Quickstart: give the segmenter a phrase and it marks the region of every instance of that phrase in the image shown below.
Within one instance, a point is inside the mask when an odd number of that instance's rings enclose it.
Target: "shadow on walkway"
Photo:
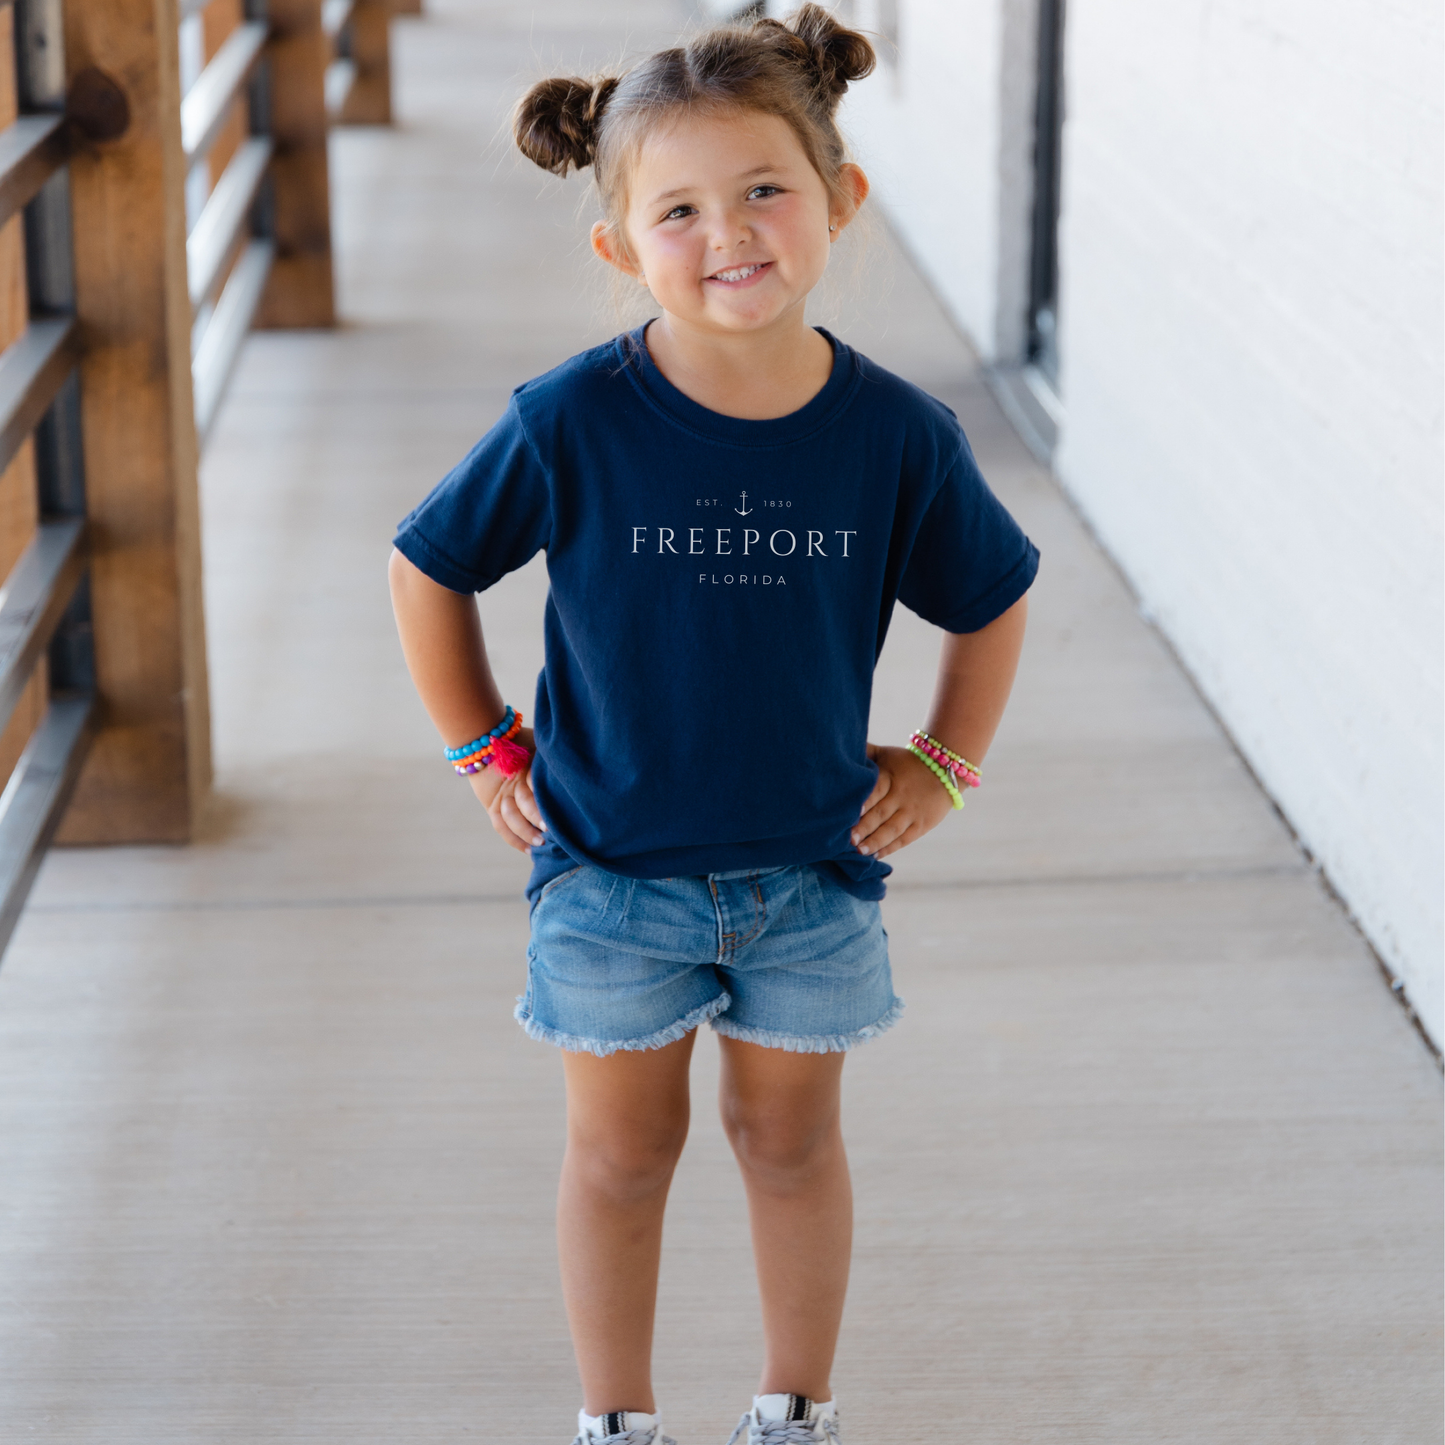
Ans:
[[[204,501],[219,792],[209,836],[195,847],[53,854],[0,974],[0,1164],[5,1210],[0,1396],[5,1439],[89,1442],[563,1442],[578,1402],[550,1240],[562,1110],[558,1059],[510,1021],[524,966],[523,861],[503,850],[448,771],[401,668],[382,575],[393,524],[497,417],[512,386],[614,330],[595,294],[578,194],[512,159],[499,137],[507,105],[541,67],[589,67],[666,39],[676,18],[664,0],[515,4],[428,0],[428,19],[397,22],[399,127],[338,135],[332,151],[345,330],[254,338],[204,466]],[[860,1196],[855,1282],[836,1378],[852,1445],[970,1442],[1417,1445],[1439,1438],[1439,1076],[1362,946],[1109,566],[993,408],[974,363],[908,265],[883,237],[833,324],[853,343],[958,409],[987,475],[1044,551],[1024,671],[984,789],[961,815],[900,858],[886,909],[905,1021],[848,1063],[848,1129]],[[716,1049],[699,1049],[697,1120],[670,1217],[659,1334],[659,1387],[670,1430],[686,1445],[721,1444],[753,1388],[760,1346],[741,1194],[710,1107]],[[937,634],[900,610],[878,678],[874,736],[903,738],[928,704]],[[531,698],[546,574],[534,563],[483,600],[506,695]]]

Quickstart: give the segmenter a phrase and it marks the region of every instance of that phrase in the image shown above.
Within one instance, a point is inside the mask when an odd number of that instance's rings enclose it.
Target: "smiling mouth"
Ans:
[[[749,279],[760,271],[771,265],[771,261],[732,267],[715,273],[705,279],[727,283],[736,283]]]

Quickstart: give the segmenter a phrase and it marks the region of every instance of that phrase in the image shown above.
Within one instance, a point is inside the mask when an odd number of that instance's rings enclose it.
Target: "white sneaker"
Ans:
[[[840,1425],[834,1402],[814,1402],[805,1397],[786,1394],[774,1394],[754,1398],[752,1409],[743,1416],[727,1445],[795,1445],[841,1445]]]
[[[675,1441],[660,1433],[660,1419],[659,1415],[640,1412],[612,1412],[599,1417],[588,1417],[584,1410],[579,1410],[579,1432],[572,1445],[676,1445]]]

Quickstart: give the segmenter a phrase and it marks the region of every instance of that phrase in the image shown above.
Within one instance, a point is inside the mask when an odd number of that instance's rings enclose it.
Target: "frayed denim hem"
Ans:
[[[712,1020],[731,1003],[731,996],[724,992],[713,1000],[695,1009],[673,1024],[644,1037],[619,1041],[591,1039],[567,1034],[540,1024],[525,1012],[525,994],[518,999],[514,1016],[528,1036],[536,1040],[553,1044],[569,1052],[587,1052],[599,1057],[607,1057],[619,1051],[642,1051],[659,1049],[677,1041],[702,1024]]]
[[[765,1047],[798,1053],[821,1053],[845,1052],[857,1047],[889,1029],[899,1020],[905,1006],[903,1000],[895,998],[891,1007],[877,1022],[850,1034],[797,1036],[742,1026],[723,1018],[714,1018],[710,1026],[720,1035]]]

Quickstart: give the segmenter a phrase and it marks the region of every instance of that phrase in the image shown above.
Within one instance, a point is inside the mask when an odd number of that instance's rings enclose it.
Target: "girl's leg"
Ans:
[[[587,1053],[564,1053],[568,1116],[567,1146],[559,1189],[558,1236],[563,1288],[588,1414],[621,1411],[656,1412],[651,1380],[651,1352],[664,1208],[673,1172],[685,1141],[689,1119],[688,1070],[695,1034],[658,1050],[620,1051],[602,1059]]]
[[[840,1078],[845,1055],[792,1053],[722,1037],[721,1113],[746,1186],[763,1315],[766,1354],[759,1394],[792,1393],[823,1402],[832,1398],[829,1379],[846,1291],[852,1236],[851,1186],[840,1126]]]

